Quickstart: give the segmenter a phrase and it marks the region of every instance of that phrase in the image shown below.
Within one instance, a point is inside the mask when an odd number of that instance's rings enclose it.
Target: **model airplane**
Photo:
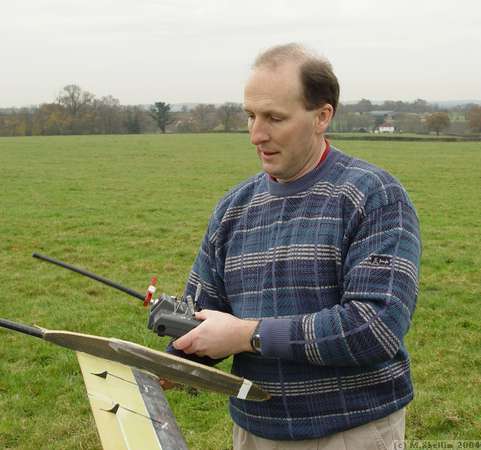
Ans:
[[[214,368],[127,341],[65,331],[52,330],[24,325],[0,318],[0,327],[27,334],[76,351],[97,427],[104,450],[132,450],[136,449],[149,450],[182,450],[188,448],[158,382],[160,378],[174,380],[179,383],[194,387],[254,401],[267,400],[271,396],[252,382]]]

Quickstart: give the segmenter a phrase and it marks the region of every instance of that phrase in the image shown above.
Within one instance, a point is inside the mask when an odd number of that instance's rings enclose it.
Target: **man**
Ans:
[[[202,283],[200,326],[174,342],[172,351],[186,355],[218,359],[234,354],[232,372],[255,382],[272,394],[271,400],[259,403],[230,398],[230,410],[234,423],[234,448],[365,449],[392,448],[394,440],[404,439],[404,408],[413,397],[408,355],[403,343],[416,304],[420,249],[418,222],[414,208],[400,183],[383,170],[340,152],[323,138],[338,105],[339,85],[329,63],[294,43],[273,48],[258,56],[245,88],[245,103],[251,140],[262,163],[263,172],[234,188],[217,205],[188,281],[185,294],[193,295],[198,283]]]

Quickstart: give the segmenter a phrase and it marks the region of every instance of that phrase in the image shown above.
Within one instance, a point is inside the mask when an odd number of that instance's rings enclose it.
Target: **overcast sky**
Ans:
[[[348,101],[362,98],[408,100],[422,98],[430,100],[481,99],[481,0],[330,0],[228,0],[2,0],[0,7],[0,107],[22,106],[54,101],[62,87],[68,84],[77,84],[99,97],[112,94],[123,104],[148,104],[159,100],[171,103],[242,101],[243,84],[255,54],[272,45],[294,41],[303,43],[327,57],[332,63],[341,83],[341,100]]]

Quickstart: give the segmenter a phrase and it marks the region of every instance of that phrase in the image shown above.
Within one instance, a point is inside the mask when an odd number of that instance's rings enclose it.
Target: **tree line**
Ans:
[[[220,131],[233,131],[246,128],[247,119],[240,104],[228,103],[219,106],[199,104],[193,109],[184,108],[180,111],[173,112],[170,105],[160,101],[148,106],[143,105],[131,106],[121,105],[119,100],[110,95],[98,98],[93,94],[76,85],[67,85],[61,91],[54,102],[31,107],[0,109],[0,136],[64,135],[93,134],[133,134],[163,132],[203,132],[215,130]]]
[[[392,101],[386,101],[381,104],[374,104],[365,98],[354,104],[340,104],[330,130],[337,132],[368,131],[374,131],[383,125],[392,126],[396,132],[413,133],[420,134],[432,132],[438,134],[443,131],[458,135],[463,135],[481,132],[481,106],[474,104],[459,105],[449,108],[441,108],[436,104],[432,104],[422,99],[418,99],[412,102]]]
[[[149,105],[121,105],[119,100],[110,95],[98,98],[93,94],[74,84],[64,87],[53,102],[31,107],[0,109],[0,136],[62,135],[77,134],[133,134],[163,132],[176,132],[181,133],[223,131],[245,131],[247,127],[247,117],[240,104],[229,102],[222,105],[200,104],[190,108],[185,106],[179,111],[173,111],[170,104],[158,100]],[[331,132],[376,131],[381,126],[387,125],[399,132],[420,133],[447,131],[456,134],[481,133],[481,106],[472,104],[443,109],[422,99],[418,99],[412,102],[392,101],[376,104],[367,99],[362,99],[358,102],[351,104],[340,104],[330,128]]]

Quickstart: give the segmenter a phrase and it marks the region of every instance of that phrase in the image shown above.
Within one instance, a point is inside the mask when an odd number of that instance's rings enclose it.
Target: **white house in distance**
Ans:
[[[375,133],[394,133],[395,131],[395,129],[394,125],[386,122],[384,122],[376,128]]]
[[[393,119],[394,111],[388,110],[375,110],[368,113],[376,118],[376,126],[374,129],[374,133],[395,133],[395,128],[393,124]]]

